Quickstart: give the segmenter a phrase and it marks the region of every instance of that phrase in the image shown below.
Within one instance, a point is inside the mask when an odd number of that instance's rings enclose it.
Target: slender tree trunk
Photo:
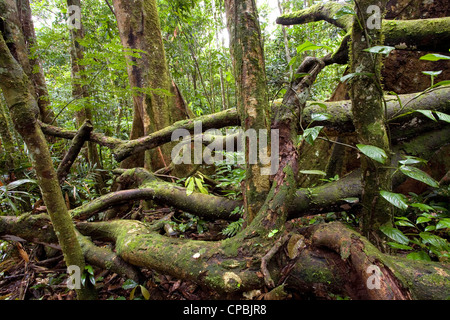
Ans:
[[[282,26],[282,30],[284,42],[286,59],[288,65],[291,59],[290,53],[289,44],[287,36],[286,27],[284,26]],[[277,0],[279,9],[280,15],[284,15],[284,11],[282,7],[282,2],[279,0]],[[290,78],[288,79],[292,79],[293,73],[293,69],[292,65],[289,65],[289,70]]]
[[[8,33],[3,24],[0,28],[0,67],[0,83],[16,129],[22,137],[32,157],[33,165],[47,210],[49,214],[65,259],[67,266],[76,265],[84,272],[84,257],[77,239],[74,226],[66,207],[53,165],[50,153],[44,136],[37,121],[39,111],[36,100],[30,91],[29,80],[17,60],[13,57],[12,53],[25,52],[27,48],[19,46],[7,38],[9,47],[6,44],[3,35]],[[87,287],[83,287],[77,291],[79,299],[88,299],[93,297],[93,292]],[[1,13],[6,12],[8,7],[3,5],[6,3],[2,0],[0,4]]]
[[[79,28],[75,27],[70,29],[71,39],[71,52],[70,50],[72,66],[72,95],[74,99],[82,98],[89,99],[90,97],[89,89],[87,85],[86,69],[84,65],[80,63],[84,57],[84,48],[78,41],[83,40],[85,35],[83,25],[80,16]],[[86,120],[87,120],[94,124],[92,111],[89,105],[83,107],[81,110],[76,112],[77,127],[81,127]],[[102,168],[97,148],[97,147],[94,143],[87,142],[88,154],[88,160],[91,165],[96,165],[97,170]],[[96,175],[97,179],[97,183],[96,186],[98,193],[103,193],[104,183],[102,175]],[[77,6],[81,9],[81,0],[67,0],[67,6]]]
[[[256,130],[259,142],[260,130],[270,131],[270,127],[265,69],[263,49],[261,41],[261,35],[256,5],[254,0],[226,0],[225,4],[227,19],[227,25],[230,36],[230,47],[237,89],[237,108],[241,122],[241,126],[244,131],[251,129]],[[249,164],[250,156],[249,139],[245,140],[246,156],[246,178],[244,188],[244,206],[246,214],[246,220],[249,224],[256,215],[267,196],[270,186],[269,176],[261,173],[262,166],[258,159],[256,164]],[[270,146],[266,149],[270,154]]]
[[[380,78],[381,62],[381,55],[362,51],[377,45],[383,45],[382,33],[381,29],[367,27],[369,23],[370,14],[366,13],[368,6],[374,3],[369,0],[357,0],[355,9],[357,13],[352,28],[351,61],[351,72],[363,74],[350,83],[350,92],[352,104],[353,121],[360,144],[375,146],[384,150],[387,156],[385,163],[389,165],[390,149],[390,141],[386,124],[385,113],[385,107],[383,103],[383,95]],[[376,244],[380,235],[379,227],[390,223],[392,218],[390,206],[379,195],[380,190],[391,191],[391,170],[387,169],[385,165],[362,155],[361,162],[363,188],[362,201],[361,226],[364,234]],[[383,13],[386,6],[386,1],[375,2]],[[382,17],[378,18],[380,27]]]
[[[12,135],[7,115],[6,107],[3,100],[0,90],[0,136],[2,144],[1,146],[5,155],[5,164],[4,168],[8,168],[11,172],[15,169],[13,156],[15,153],[15,145],[13,135]]]
[[[42,122],[51,124],[55,116],[53,110],[52,110],[44,74],[39,57],[36,56],[37,44],[36,37],[29,0],[16,0],[24,37],[30,57],[29,61],[32,72],[28,75],[35,88],[36,97],[40,112],[40,118]]]

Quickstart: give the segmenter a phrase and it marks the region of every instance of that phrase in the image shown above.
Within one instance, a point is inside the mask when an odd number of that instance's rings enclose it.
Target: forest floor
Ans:
[[[54,248],[45,247],[41,244],[26,243],[12,237],[7,247],[0,251],[0,300],[75,300],[75,292],[67,288],[66,284],[68,277],[66,266],[61,251]],[[146,281],[142,285],[149,291],[151,300],[205,300],[218,298],[215,293],[201,287],[190,281],[174,279],[168,275],[163,275],[151,270],[140,269]],[[137,284],[109,270],[103,270],[93,267],[95,282],[99,300],[137,300],[144,299],[140,287],[133,291]],[[217,240],[223,237],[220,232],[224,222],[209,223],[203,232],[199,233],[195,225],[190,226],[186,220],[187,227],[182,236],[190,239]],[[149,222],[160,219],[171,212],[169,208],[162,208],[155,210],[143,210],[139,207],[139,212],[133,211],[133,219],[138,212],[143,221]],[[108,246],[111,244],[94,241],[97,246]]]

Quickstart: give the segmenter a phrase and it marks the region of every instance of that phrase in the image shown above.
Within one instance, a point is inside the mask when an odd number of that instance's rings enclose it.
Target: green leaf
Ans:
[[[372,53],[389,55],[390,52],[395,49],[395,47],[389,46],[375,46],[362,50],[364,51]]]
[[[274,236],[275,234],[279,232],[279,231],[278,229],[274,229],[270,231],[268,235],[268,238],[270,238]]]
[[[186,187],[186,192],[187,196],[191,195],[194,191],[195,187],[195,182],[193,178],[194,177],[190,177],[186,182],[188,182],[187,189]]]
[[[405,210],[408,208],[407,199],[403,194],[389,192],[387,191],[381,190],[380,192],[381,196],[393,205],[403,210]]]
[[[412,207],[413,207],[417,208],[422,211],[427,212],[433,210],[434,210],[434,208],[428,205],[421,203],[414,203],[409,205]]]
[[[150,298],[150,293],[144,286],[140,285],[141,292],[143,296],[146,300],[149,300]]]
[[[422,159],[417,157],[411,156],[405,156],[406,159],[405,160],[401,160],[398,162],[405,165],[412,164],[423,163],[427,163],[427,160]]]
[[[431,177],[426,173],[419,169],[415,167],[407,166],[403,165],[399,168],[402,173],[403,173],[409,177],[422,182],[432,187],[437,188],[439,187],[439,183]]]
[[[363,154],[372,159],[383,164],[387,161],[387,156],[384,150],[378,147],[370,145],[358,144],[357,143],[357,147]]]
[[[359,198],[355,197],[351,197],[342,199],[340,199],[347,202],[348,203],[355,203],[359,202]]]
[[[391,227],[385,226],[381,226],[380,229],[386,236],[395,241],[401,244],[407,245],[409,243],[409,239],[398,229]]]
[[[441,229],[450,228],[450,218],[444,218],[440,220],[439,221],[436,225],[436,229]]]
[[[329,114],[325,113],[312,113],[311,118],[312,121],[324,121],[332,118],[333,117]]]
[[[438,75],[442,73],[442,70],[438,70],[440,71],[422,71],[422,73],[426,75],[433,76],[433,77]]]
[[[310,42],[311,41],[307,41],[302,44],[298,46],[297,47],[297,54],[299,54],[305,51],[310,50],[315,50],[319,49],[324,48],[331,50],[331,48],[325,45],[316,45]]]
[[[300,172],[304,174],[319,175],[327,176],[326,175],[326,173],[320,170],[301,170]]]
[[[401,244],[394,242],[387,242],[389,246],[395,249],[410,250],[414,249],[413,248],[409,246]]]
[[[208,194],[208,190],[203,186],[202,180],[198,178],[194,178],[196,184],[200,192],[204,194]]]
[[[21,180],[17,180],[10,183],[6,186],[6,190],[12,190],[26,183],[30,183],[37,184],[37,182],[36,180],[28,179],[19,179]]]
[[[450,57],[445,55],[439,54],[427,54],[419,58],[421,60],[431,61],[446,60],[450,60]]]
[[[322,108],[322,109],[327,110],[327,105],[325,103],[317,102],[313,102],[308,105],[310,106],[317,105]]]
[[[337,19],[345,15],[351,14],[349,15],[354,15],[356,14],[352,7],[344,6],[338,10],[335,15],[334,18]]]
[[[123,283],[122,288],[126,290],[134,288],[139,285],[138,284],[138,283],[131,279],[128,279]]]
[[[94,272],[92,266],[88,265],[86,266],[85,267],[85,271],[91,275],[94,275]]]
[[[308,143],[312,146],[314,142],[318,136],[320,132],[323,128],[323,126],[314,126],[316,127],[309,128],[304,130],[303,135],[303,137],[306,141]]]
[[[399,226],[410,227],[414,227],[415,229],[415,226],[410,222],[408,218],[404,217],[394,217],[398,220],[396,222],[395,220],[395,225]]]
[[[416,221],[417,224],[420,224],[425,223],[431,221],[431,219],[426,217],[418,217]]]
[[[414,110],[417,112],[421,113],[427,117],[434,121],[437,121],[433,114],[434,113],[430,110]]]
[[[441,81],[437,83],[430,87],[430,88],[434,88],[440,86],[446,85],[450,85],[450,80],[445,80]]]
[[[418,251],[420,252],[413,252],[407,255],[407,259],[416,260],[427,261],[431,261],[431,259],[427,253],[423,251]]]
[[[424,243],[427,243],[441,250],[447,250],[449,246],[448,247],[448,242],[444,239],[436,235],[432,234],[428,232],[421,232],[419,235],[422,239]]]
[[[295,56],[292,58],[291,59],[288,64],[288,66],[290,66],[294,64],[296,62],[297,56]],[[228,82],[230,82],[229,80]]]
[[[440,120],[444,121],[448,123],[450,123],[450,115],[448,115],[448,114],[437,111],[434,112],[437,114],[437,115],[439,119]]]

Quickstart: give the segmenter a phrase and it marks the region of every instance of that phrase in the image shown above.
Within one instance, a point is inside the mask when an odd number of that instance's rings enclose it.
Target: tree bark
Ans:
[[[356,13],[352,27],[351,68],[350,72],[364,74],[350,83],[350,94],[352,101],[352,115],[359,143],[377,147],[383,150],[386,156],[383,163],[390,163],[390,139],[386,124],[385,111],[383,103],[383,94],[381,84],[381,55],[363,51],[368,48],[379,45],[383,45],[381,30],[365,27],[370,16],[367,12],[367,7],[373,3],[371,1],[361,0],[356,2],[355,9]],[[384,225],[390,225],[392,221],[392,209],[379,195],[380,190],[392,191],[391,169],[387,169],[384,164],[363,155],[361,159],[363,190],[362,196],[361,225],[364,234],[372,241],[378,241],[382,234],[379,228]],[[387,1],[376,2],[379,8],[385,8]]]
[[[397,49],[406,50],[432,51],[437,52],[448,53],[448,46],[446,45],[450,40],[450,36],[447,31],[450,27],[450,17],[445,17],[441,18],[422,19],[412,20],[382,20],[382,30],[385,37],[385,45],[393,46]],[[276,21],[278,24],[287,25],[301,24],[324,20],[348,32],[351,32],[352,26],[352,15],[343,15],[337,18],[336,14],[344,5],[334,2],[328,2],[315,5],[309,8],[280,16]],[[381,9],[385,9],[384,5]]]
[[[0,37],[0,80],[0,84],[11,113],[16,130],[20,133],[32,156],[34,169],[35,169],[44,202],[46,206],[63,252],[67,266],[74,265],[79,266],[83,271],[85,263],[80,246],[76,240],[75,228],[66,207],[53,165],[46,141],[37,121],[39,110],[33,95],[30,91],[29,80],[16,59],[12,56],[2,35]],[[86,286],[77,291],[79,299],[92,298],[93,292]],[[25,47],[15,47],[16,50],[26,51]],[[4,36],[5,30],[0,27],[0,31]],[[5,2],[0,2],[1,6]]]
[[[138,50],[140,58],[131,55],[127,55],[129,83],[133,93],[134,112],[133,125],[130,138],[137,139],[162,129],[179,120],[188,118],[186,107],[176,105],[176,92],[172,84],[169,73],[161,33],[159,18],[155,0],[145,1],[132,0],[134,1],[113,0],[120,35],[123,47],[127,50]],[[145,167],[155,170],[165,167],[170,164],[171,147],[162,145],[159,150],[154,150],[146,155]],[[141,154],[129,163],[123,164],[127,167],[144,166],[144,158]]]
[[[237,91],[237,108],[241,121],[241,128],[246,132],[253,129],[257,134],[259,143],[262,130],[269,135],[269,108],[263,49],[256,5],[254,0],[230,0],[224,2],[227,16],[227,26],[230,37],[230,48],[233,65]],[[262,173],[264,167],[261,163],[261,158],[251,162],[250,147],[248,138],[245,142],[246,177],[243,188],[245,217],[247,224],[253,220],[266,198],[270,187],[269,175]],[[264,153],[271,155],[270,145],[270,137],[267,138],[268,145],[261,148],[258,143],[260,155]]]
[[[16,1],[23,33],[30,57],[29,61],[32,72],[28,76],[34,85],[38,104],[40,112],[40,118],[42,122],[49,124],[53,122],[55,115],[52,109],[45,78],[40,59],[36,53],[37,49],[37,42],[36,37],[29,0],[18,0]]]

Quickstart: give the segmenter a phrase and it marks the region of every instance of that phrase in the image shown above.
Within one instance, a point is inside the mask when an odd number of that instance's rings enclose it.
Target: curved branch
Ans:
[[[385,45],[393,46],[398,49],[444,52],[448,52],[448,44],[450,41],[450,34],[448,31],[450,28],[450,17],[409,20],[383,20],[382,23],[383,34],[385,35]],[[335,2],[328,2],[315,5],[303,10],[286,14],[277,18],[276,23],[283,25],[287,25],[302,24],[319,21],[326,21],[348,32],[352,29],[353,15],[348,14],[337,16],[337,12],[346,6]]]

